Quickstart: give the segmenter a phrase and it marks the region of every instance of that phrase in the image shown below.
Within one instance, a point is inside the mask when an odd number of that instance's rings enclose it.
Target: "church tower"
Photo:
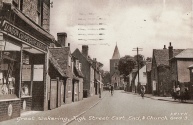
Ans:
[[[120,72],[118,70],[118,65],[120,58],[120,54],[118,49],[117,44],[116,44],[112,58],[110,60],[110,73],[111,81],[111,85],[115,85],[114,86],[115,89],[119,89],[120,85]]]

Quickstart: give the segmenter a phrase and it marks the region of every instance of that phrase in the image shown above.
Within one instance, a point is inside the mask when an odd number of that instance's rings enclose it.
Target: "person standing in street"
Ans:
[[[145,86],[141,86],[141,94],[142,98],[144,98],[145,90]]]
[[[114,89],[113,85],[111,85],[111,95],[113,95],[113,91]]]

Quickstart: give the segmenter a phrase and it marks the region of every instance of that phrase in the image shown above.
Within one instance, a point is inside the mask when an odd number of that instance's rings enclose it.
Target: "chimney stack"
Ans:
[[[171,68],[171,60],[170,59],[173,58],[173,46],[171,45],[171,41],[169,44],[168,50],[169,49],[169,65]]]
[[[88,57],[88,45],[82,45],[82,54],[87,57]]]
[[[61,46],[62,47],[66,47],[66,45],[67,33],[63,32],[59,33],[57,33],[57,36],[58,42]]]
[[[165,44],[163,49],[167,49]]]

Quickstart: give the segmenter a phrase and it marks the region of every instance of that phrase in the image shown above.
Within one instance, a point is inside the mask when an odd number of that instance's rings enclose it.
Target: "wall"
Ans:
[[[38,6],[37,0],[23,0],[23,8],[22,12],[28,17],[35,22],[37,22],[37,15],[38,17],[37,10],[37,4]]]
[[[21,102],[20,100],[21,106],[21,112],[27,111],[31,111],[32,107],[32,97],[27,97],[29,98],[21,98]],[[25,102],[24,103],[24,101],[25,101]]]
[[[157,83],[158,85],[158,80],[157,67],[154,55],[153,56],[152,62],[152,66],[151,79],[152,91],[154,95],[157,94],[158,87]],[[156,87],[155,85],[156,90],[154,90],[154,85],[153,84],[154,80],[156,84],[155,83]]]
[[[90,96],[93,96],[95,93],[94,80],[94,71],[93,67],[90,66]]]
[[[20,100],[19,99],[17,100],[3,101],[0,102],[0,122],[6,120],[12,119],[18,117],[20,117]],[[8,107],[11,103],[12,107],[12,115],[10,116],[8,116]]]
[[[83,81],[83,88],[84,90],[88,90],[88,95],[90,95],[90,90],[89,92],[90,88],[90,79],[91,81],[90,76],[90,65],[86,59],[77,48],[73,53],[72,55],[76,57],[82,65],[82,66],[81,70],[84,76]]]
[[[177,62],[177,68],[178,80],[180,83],[189,82],[190,82],[190,76],[189,78],[190,74],[188,67],[193,64],[193,61],[184,60],[180,60],[178,61]]]
[[[141,84],[142,85],[146,85],[147,83],[147,79],[146,69],[146,65],[140,69],[139,72],[139,81]],[[136,83],[138,83],[138,74],[136,77],[136,81],[135,79]],[[145,73],[146,75],[142,74]]]
[[[168,66],[164,66],[162,67],[158,67],[158,79],[159,77],[158,82],[158,88],[159,86],[158,91],[158,95],[163,96],[169,96],[173,85],[172,84],[171,79],[170,75],[171,76],[170,68]]]
[[[83,78],[79,78],[79,101],[82,100],[83,100]]]

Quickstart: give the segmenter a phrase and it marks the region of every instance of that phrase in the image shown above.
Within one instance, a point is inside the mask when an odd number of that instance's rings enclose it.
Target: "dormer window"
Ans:
[[[79,63],[79,69],[81,72],[82,65],[83,64]]]
[[[68,66],[71,66],[71,58],[72,57],[68,56]]]

